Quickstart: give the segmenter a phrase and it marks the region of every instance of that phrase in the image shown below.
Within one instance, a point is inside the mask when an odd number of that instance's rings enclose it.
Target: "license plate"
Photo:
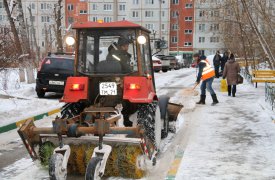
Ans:
[[[49,84],[52,85],[64,85],[64,81],[49,81]]]
[[[117,95],[117,84],[114,82],[102,82],[104,83],[100,83],[100,95]]]

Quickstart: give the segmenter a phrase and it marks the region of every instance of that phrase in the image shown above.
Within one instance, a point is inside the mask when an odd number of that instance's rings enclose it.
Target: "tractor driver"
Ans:
[[[113,44],[110,46],[110,50],[108,55],[107,55],[106,59],[112,59],[120,61],[121,66],[122,70],[122,73],[129,73],[131,72],[131,68],[130,64],[131,54],[128,53],[129,43],[130,43],[128,39],[124,38],[119,38],[118,42],[117,43],[117,47]]]

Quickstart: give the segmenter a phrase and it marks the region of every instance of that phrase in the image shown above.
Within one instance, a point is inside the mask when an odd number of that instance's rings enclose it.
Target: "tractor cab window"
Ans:
[[[141,35],[145,38],[145,42],[144,44],[140,44],[141,59],[142,69],[144,75],[152,75],[151,57],[150,54],[151,54],[150,49],[150,43],[149,39],[147,35]]]
[[[137,65],[137,61],[136,48],[134,41],[135,37],[135,33],[133,30],[129,30],[121,31],[114,30],[110,31],[81,31],[79,35],[79,49],[78,60],[79,58],[78,67],[78,71],[83,73],[90,74],[109,74],[111,73],[116,74],[126,74],[138,71]]]

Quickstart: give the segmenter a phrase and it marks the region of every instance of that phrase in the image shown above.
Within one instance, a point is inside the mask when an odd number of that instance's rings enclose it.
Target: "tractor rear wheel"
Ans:
[[[64,158],[62,154],[58,153],[54,154],[53,154],[50,159],[49,166],[49,172],[50,180],[66,180],[67,176],[67,168],[63,169],[62,167],[62,163]]]
[[[93,157],[89,162],[89,163],[86,169],[85,180],[100,180],[101,178],[99,171],[100,165],[101,165],[101,161],[102,159],[98,157]]]
[[[42,90],[38,90],[37,93],[38,98],[44,98],[45,94],[46,93]]]
[[[71,118],[78,115],[83,111],[85,107],[84,103],[78,102],[74,103],[68,103],[63,106],[61,110],[61,118],[63,119],[67,118]]]

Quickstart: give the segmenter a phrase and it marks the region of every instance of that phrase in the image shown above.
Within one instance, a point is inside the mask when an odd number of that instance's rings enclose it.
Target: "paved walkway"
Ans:
[[[218,96],[220,103],[216,106],[210,106],[211,101],[209,95],[207,98],[207,105],[198,105],[194,111],[187,114],[185,118],[192,122],[192,129],[182,161],[177,174],[176,179],[180,180],[205,179],[234,179],[247,179],[268,180],[275,179],[275,125],[273,121],[275,114],[266,109],[267,104],[264,103],[264,92],[263,88],[254,89],[250,84],[238,86],[237,98],[228,97],[226,93],[222,93],[218,92]],[[218,81],[214,81],[215,90],[219,89]]]

